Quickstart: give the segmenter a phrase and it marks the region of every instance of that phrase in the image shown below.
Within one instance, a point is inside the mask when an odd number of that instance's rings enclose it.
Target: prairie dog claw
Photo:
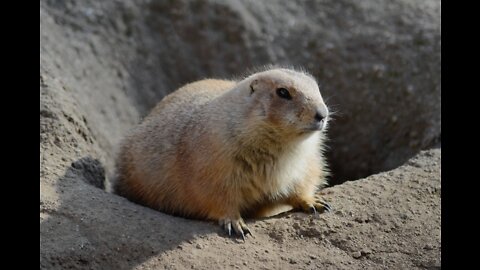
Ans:
[[[329,204],[322,200],[318,199],[316,201],[315,207],[319,209],[322,209],[322,213],[324,211],[330,212],[332,211],[332,207]]]
[[[253,235],[251,231],[247,226],[243,220],[244,219],[238,218],[240,219],[230,219],[226,218],[220,220],[219,223],[222,227],[228,234],[230,236],[232,235],[231,230],[232,232],[232,227],[236,235],[238,235],[242,237],[243,241],[245,241],[246,237],[246,235],[251,234],[249,235],[253,237]]]
[[[330,212],[332,211],[332,207],[329,204],[322,200],[318,199],[311,203],[305,202],[300,205],[304,212],[311,213],[315,215],[317,215],[326,211],[326,212]]]

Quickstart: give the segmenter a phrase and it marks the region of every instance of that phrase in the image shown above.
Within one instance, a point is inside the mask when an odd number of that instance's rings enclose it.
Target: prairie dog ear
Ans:
[[[250,84],[250,95],[251,95],[256,91],[256,87],[258,84],[258,79],[253,80]]]

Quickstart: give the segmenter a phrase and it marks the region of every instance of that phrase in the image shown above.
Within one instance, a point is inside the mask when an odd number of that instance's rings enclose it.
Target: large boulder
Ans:
[[[356,179],[377,172],[391,169],[403,163],[420,150],[439,143],[441,131],[440,104],[440,1],[380,0],[358,1],[347,0],[313,1],[288,1],[284,3],[256,1],[53,1],[43,0],[41,4],[41,76],[53,76],[77,104],[101,149],[110,161],[116,144],[127,129],[137,122],[165,95],[185,83],[206,77],[231,78],[259,65],[278,64],[304,67],[318,79],[323,94],[331,108],[337,113],[329,133],[330,143],[329,157],[332,163],[333,183]]]

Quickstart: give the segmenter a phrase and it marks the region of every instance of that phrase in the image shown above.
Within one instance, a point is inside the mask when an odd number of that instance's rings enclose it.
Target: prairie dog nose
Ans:
[[[314,117],[317,122],[320,122],[327,117],[327,113],[323,113],[319,110],[317,108],[316,113]]]

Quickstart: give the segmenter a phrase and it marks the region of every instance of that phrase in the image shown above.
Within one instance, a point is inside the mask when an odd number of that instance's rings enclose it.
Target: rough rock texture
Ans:
[[[40,0],[40,159],[40,265],[42,269],[90,268],[97,269],[220,268],[269,269],[274,268],[335,269],[382,268],[391,269],[440,268],[440,149],[425,151],[398,169],[326,189],[326,198],[335,208],[335,212],[315,218],[299,213],[248,222],[255,231],[255,238],[243,243],[225,237],[216,224],[173,217],[134,204],[118,196],[105,192],[105,176],[111,173],[117,144],[123,134],[143,117],[164,95],[185,83],[206,77],[232,77],[256,66],[270,63],[303,66],[318,78],[327,101],[338,113],[330,131],[330,157],[336,182],[364,177],[372,173],[388,170],[403,164],[420,150],[440,143],[440,1],[329,0],[325,1],[132,1],[65,1]]]
[[[119,138],[167,93],[188,82],[206,77],[231,77],[257,66],[267,64],[281,64],[306,67],[318,80],[327,103],[338,113],[330,131],[331,147],[329,155],[334,173],[333,183],[355,179],[399,166],[420,150],[439,143],[441,131],[440,106],[440,0],[423,1],[405,0],[388,1],[374,0],[285,1],[281,3],[273,1],[92,1],[63,1],[42,0],[40,9],[41,23],[41,76],[54,78],[59,89],[83,115],[87,124],[95,141],[104,153],[106,162],[110,161]]]

